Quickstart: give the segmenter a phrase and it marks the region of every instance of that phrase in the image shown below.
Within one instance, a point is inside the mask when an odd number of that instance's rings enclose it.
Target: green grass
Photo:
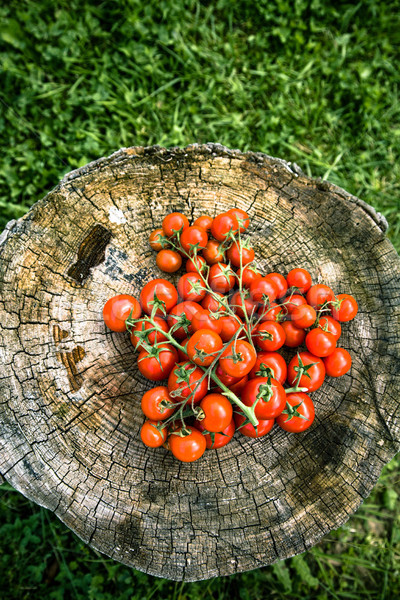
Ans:
[[[0,132],[2,152],[0,163],[0,231],[10,219],[20,217],[68,171],[124,146],[157,144],[169,146],[212,141],[243,150],[255,150],[297,162],[306,173],[331,180],[372,205],[388,218],[390,239],[400,251],[400,117],[398,61],[400,3],[396,1],[326,2],[322,0],[194,1],[152,0],[86,1],[19,1],[4,2],[0,10]],[[400,511],[396,493],[399,488],[400,458],[388,465],[368,501],[347,524],[306,554],[251,573],[193,584],[177,584],[149,577],[106,559],[85,546],[47,511],[37,508],[6,485],[1,488],[0,553],[0,598],[31,598],[165,598],[182,599],[219,598],[274,598],[393,598],[400,595]]]

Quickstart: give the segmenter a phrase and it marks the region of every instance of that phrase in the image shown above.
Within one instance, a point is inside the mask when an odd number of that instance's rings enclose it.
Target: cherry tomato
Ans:
[[[199,217],[194,221],[194,225],[197,226],[201,227],[207,231],[208,233],[209,231],[210,233],[213,220],[213,218],[207,215],[203,215]]]
[[[285,339],[285,345],[288,347],[298,347],[304,342],[306,334],[305,330],[297,327],[290,321],[282,321],[281,325],[285,333],[286,338]]]
[[[287,283],[288,287],[295,288],[301,293],[306,293],[311,286],[312,280],[310,273],[306,270],[302,268],[293,268],[288,274],[286,278]]]
[[[253,248],[252,248],[244,242],[235,241],[230,247],[227,251],[227,257],[231,264],[236,267],[244,266],[250,263],[254,260],[255,256],[255,252]]]
[[[208,240],[208,235],[206,231],[202,228],[198,226],[192,226],[185,229],[182,233],[180,237],[180,243],[183,249],[187,254],[192,255],[195,253],[196,248],[198,253],[206,247]]]
[[[187,345],[187,353],[190,359],[191,360],[198,365],[203,366],[209,366],[223,347],[223,343],[221,337],[214,331],[206,329],[200,329],[191,336]]]
[[[316,284],[311,286],[306,295],[306,299],[308,304],[314,308],[319,309],[324,303],[334,301],[335,298],[333,290],[328,286],[323,284]]]
[[[221,245],[218,241],[214,240],[209,240],[204,250],[202,251],[202,255],[208,264],[211,265],[216,264],[221,262],[225,262],[225,253]]]
[[[277,288],[274,282],[266,277],[262,277],[262,278],[253,282],[250,286],[250,296],[254,302],[263,303],[265,299],[270,303],[274,301],[277,298],[278,292]]]
[[[272,419],[276,418],[282,411],[285,407],[286,403],[286,394],[282,385],[276,380],[272,378],[261,377],[257,377],[248,381],[242,392],[241,397],[242,401],[245,405],[250,407],[255,404],[254,413],[258,420]]]
[[[172,432],[169,438],[169,446],[174,457],[183,462],[193,462],[199,459],[204,453],[206,449],[206,440],[204,435],[196,428],[192,426],[186,426],[186,431],[188,431],[190,435],[182,435],[182,428]]]
[[[341,322],[347,322],[353,319],[356,315],[358,311],[358,305],[354,297],[348,294],[339,294],[336,299],[340,304],[339,308],[332,304],[331,312],[334,319]]]
[[[239,226],[236,216],[237,215],[227,212],[218,215],[214,218],[211,229],[211,232],[214,238],[220,242],[225,240],[230,233],[235,234],[238,232]]]
[[[215,374],[222,383],[228,387],[238,382],[242,378],[233,376],[227,374],[222,370],[220,365],[218,364],[215,371]]]
[[[218,319],[221,325],[221,331],[220,335],[223,341],[226,342],[230,341],[238,330],[243,324],[242,320],[237,316],[226,315],[228,316],[222,316]]]
[[[184,300],[188,300],[192,301],[197,302],[201,301],[205,296],[207,292],[206,286],[202,279],[201,275],[197,273],[190,272],[183,275],[179,280],[177,285],[177,289],[180,297]]]
[[[236,271],[238,281],[240,281],[240,276],[242,280],[242,286],[248,288],[249,288],[252,283],[262,278],[261,272],[260,274],[253,265],[247,265],[243,268]]]
[[[249,375],[250,380],[256,377],[264,377],[271,376],[281,384],[285,382],[287,375],[287,365],[283,356],[276,352],[262,352],[257,355],[257,359],[255,364]]]
[[[126,324],[125,322],[128,317],[135,319],[139,318],[142,311],[139,302],[132,296],[124,294],[111,297],[105,304],[103,310],[103,320],[108,328],[115,332],[122,332],[126,331]]]
[[[304,329],[312,326],[316,319],[317,315],[315,309],[311,306],[307,304],[302,304],[295,307],[291,313],[291,319],[294,325],[299,328]]]
[[[174,212],[167,215],[163,220],[162,224],[162,228],[166,237],[170,237],[179,231],[182,231],[189,227],[189,222],[186,216],[178,212]]]
[[[232,342],[226,347],[219,360],[220,365],[222,370],[229,375],[237,377],[247,375],[255,365],[257,356],[254,347],[249,343],[241,339],[239,339]]]
[[[153,448],[159,447],[163,445],[167,438],[167,429],[163,427],[160,431],[156,426],[161,424],[154,420],[146,420],[141,428],[140,434],[142,442],[147,446]]]
[[[180,343],[182,347],[185,351],[183,351],[179,348],[177,348],[179,362],[185,362],[189,360],[189,358],[186,352],[186,347],[189,340],[189,338],[187,338],[180,342]]]
[[[283,304],[286,308],[288,313],[291,314],[293,311],[297,306],[306,305],[307,303],[306,299],[302,296],[297,294],[292,294],[285,299]]]
[[[168,273],[172,273],[178,271],[182,264],[182,258],[179,253],[173,250],[167,249],[162,249],[157,253],[156,262],[158,268],[163,271]]]
[[[237,208],[233,208],[228,211],[228,213],[234,215],[238,221],[239,227],[240,232],[243,233],[249,227],[250,221],[249,215],[244,210]]]
[[[140,296],[140,303],[145,313],[150,315],[152,311],[154,302],[154,297],[156,296],[158,300],[162,302],[166,312],[168,312],[176,305],[178,297],[177,291],[173,284],[166,279],[158,278],[147,283],[142,289]],[[160,306],[156,311],[156,315],[160,315],[164,314]]]
[[[193,332],[192,325],[192,320],[197,311],[202,310],[201,304],[187,300],[179,303],[171,309],[167,317],[167,323],[171,329],[171,333],[177,340],[181,340],[185,338]]]
[[[207,393],[208,389],[208,383],[203,371],[198,367],[189,362],[182,362],[175,365],[168,378],[168,390],[174,401],[178,403],[187,398],[186,404],[198,404]]]
[[[142,350],[138,357],[138,368],[142,375],[148,379],[154,381],[159,381],[168,378],[169,375],[175,364],[178,360],[178,354],[174,347],[169,344],[163,342],[157,347],[153,347],[151,351]]]
[[[333,334],[336,340],[340,339],[341,333],[341,324],[332,317],[328,315],[320,316],[317,326],[318,327],[324,330],[326,330]]]
[[[276,421],[279,426],[286,431],[291,432],[300,432],[304,431],[310,427],[314,421],[315,413],[313,402],[309,396],[303,392],[287,393],[286,400],[286,407],[277,418]]]
[[[187,260],[186,265],[186,270],[187,272],[191,272],[204,273],[206,268],[206,262],[204,258],[200,256],[195,256],[197,257],[191,257],[193,258]]]
[[[220,334],[222,329],[222,325],[219,320],[213,313],[205,309],[197,311],[192,320],[192,328],[193,332],[202,329],[209,329],[216,332],[216,333]]]
[[[343,375],[349,371],[351,367],[352,361],[350,353],[346,349],[342,348],[335,348],[335,350],[329,355],[323,359],[327,375],[333,377],[339,377]]]
[[[336,340],[334,336],[329,331],[325,331],[319,328],[314,328],[309,331],[306,336],[305,341],[306,346],[309,352],[319,357],[326,357],[332,353],[336,346]]]
[[[216,433],[207,434],[203,434],[206,440],[206,445],[207,449],[215,449],[220,448],[228,444],[232,439],[234,435],[235,429],[235,423],[233,418],[230,423],[222,432]],[[196,425],[200,431],[204,431],[205,429],[201,421]]]
[[[156,421],[164,420],[171,416],[174,413],[176,406],[169,408],[166,406],[169,404],[174,404],[173,401],[169,395],[167,387],[163,386],[158,386],[149,390],[142,396],[141,403],[141,407],[142,411],[148,419]]]
[[[211,266],[210,268],[208,281],[211,288],[214,291],[222,293],[226,293],[234,287],[236,279],[235,280],[235,275],[231,268],[227,265],[223,263],[218,263]]]
[[[230,299],[230,305],[233,311],[242,318],[245,318],[245,313],[249,316],[256,313],[257,304],[251,300],[249,290],[244,288],[242,292],[238,291],[234,292],[234,293]]]
[[[290,386],[294,386],[299,374],[299,356],[302,364],[309,368],[301,375],[299,383],[299,387],[304,387],[310,392],[314,391],[320,388],[325,378],[325,367],[322,359],[306,351],[300,352],[290,360],[288,367],[287,381]]]
[[[241,396],[241,394],[244,388],[248,381],[248,375],[243,376],[239,381],[228,386],[230,390],[238,396]]]
[[[130,339],[136,351],[137,350],[143,350],[143,342],[147,342],[151,347],[156,343],[168,340],[162,333],[155,329],[152,323],[143,319],[137,322],[134,326],[131,332]],[[168,332],[168,326],[165,320],[155,316],[154,320],[157,326],[165,332]],[[144,334],[150,330],[153,330],[146,335]]]
[[[205,415],[201,422],[207,431],[212,432],[221,432],[229,425],[233,417],[233,412],[232,405],[226,397],[217,393],[212,393],[204,396],[200,403],[200,407],[203,411]]]
[[[286,339],[286,335],[282,325],[274,321],[264,321],[255,327],[253,334],[253,340],[259,348],[265,351],[275,351],[282,347]]]
[[[247,437],[255,438],[259,438],[264,436],[271,431],[275,421],[274,419],[259,420],[258,424],[256,428],[250,423],[243,425],[246,419],[244,414],[235,412],[234,415],[235,424],[238,431]]]
[[[212,312],[222,312],[220,311],[226,312],[228,309],[227,303],[228,304],[226,297],[223,294],[216,292],[211,293],[207,293],[203,300],[201,302],[202,307]]]
[[[277,290],[277,294],[276,298],[280,298],[284,297],[287,291],[288,287],[286,280],[284,276],[278,273],[274,272],[272,272],[265,276],[269,279],[274,283]]]
[[[287,312],[285,306],[273,302],[267,305],[262,305],[259,309],[257,313],[259,316],[261,322],[266,321],[274,321],[278,322],[282,321]]]
[[[168,244],[162,228],[158,228],[151,232],[151,233],[149,237],[149,243],[152,249],[156,251],[160,251],[164,248],[168,247]]]

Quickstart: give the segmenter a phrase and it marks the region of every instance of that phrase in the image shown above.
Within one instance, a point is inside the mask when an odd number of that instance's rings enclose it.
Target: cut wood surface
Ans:
[[[400,259],[385,235],[386,221],[364,202],[332,184],[305,176],[296,165],[258,153],[243,153],[212,144],[184,148],[128,148],[69,173],[55,189],[34,205],[26,216],[10,223],[0,238],[0,349],[3,366],[0,378],[0,472],[4,479],[31,500],[50,509],[83,540],[106,555],[148,573],[176,580],[198,580],[257,568],[306,550],[347,520],[371,491],[383,467],[400,448],[400,365],[399,361]],[[121,292],[137,295],[146,282],[160,275],[147,239],[168,212],[180,210],[193,219],[202,214],[217,214],[236,205],[251,215],[251,237],[260,270],[286,273],[296,265],[309,269],[315,282],[327,283],[336,293],[349,292],[359,301],[359,314],[344,327],[340,344],[352,353],[352,371],[340,379],[330,378],[312,396],[316,406],[316,420],[304,434],[288,434],[277,427],[267,436],[256,441],[237,434],[231,443],[218,451],[207,451],[200,461],[190,464],[178,463],[167,450],[145,448],[138,434],[143,421],[139,398],[152,384],[140,375],[129,336],[108,331],[102,321],[102,308],[108,298]]]

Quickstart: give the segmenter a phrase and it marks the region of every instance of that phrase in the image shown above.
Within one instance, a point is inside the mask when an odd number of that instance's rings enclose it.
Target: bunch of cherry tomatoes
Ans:
[[[352,320],[358,311],[357,301],[349,294],[335,294],[329,286],[319,283],[313,284],[310,273],[303,268],[294,268],[285,276],[275,272],[263,275],[253,265],[255,254],[247,235],[250,219],[245,211],[235,208],[213,218],[207,215],[199,216],[191,226],[185,214],[177,212],[166,215],[161,226],[150,234],[150,246],[157,252],[156,262],[159,269],[167,273],[177,272],[185,261],[185,271],[175,285],[162,277],[148,282],[141,291],[139,300],[130,295],[117,295],[107,300],[103,312],[104,321],[111,330],[118,332],[128,331],[134,348],[138,353],[137,363],[140,373],[151,381],[164,383],[146,391],[141,400],[141,407],[146,419],[141,429],[141,440],[149,447],[165,446],[180,461],[191,462],[201,457],[207,448],[219,448],[230,442],[236,430],[249,437],[258,438],[267,434],[275,424],[288,432],[301,432],[310,427],[314,419],[314,406],[309,394],[321,387],[326,375],[339,378],[351,368],[351,356],[347,350],[336,345],[341,335],[341,323]],[[286,348],[296,348],[297,352],[288,362],[281,353]]]

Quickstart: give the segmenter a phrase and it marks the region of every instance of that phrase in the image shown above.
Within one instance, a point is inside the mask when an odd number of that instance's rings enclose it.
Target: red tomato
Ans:
[[[308,304],[317,309],[327,302],[334,301],[335,298],[333,290],[328,286],[323,284],[316,284],[311,286],[306,295],[306,299]]]
[[[303,351],[294,356],[289,363],[288,368],[287,383],[293,387],[299,375],[299,357],[301,363],[308,369],[301,375],[298,386],[301,387],[306,388],[309,393],[320,388],[325,378],[325,367],[322,359],[306,351]]]
[[[149,237],[149,243],[152,249],[156,251],[160,251],[164,248],[168,247],[168,243],[166,237],[164,236],[164,232],[162,228],[158,228],[151,232],[151,233]]]
[[[152,348],[151,352],[144,350],[141,351],[138,357],[138,367],[143,376],[153,381],[159,381],[168,378],[169,375],[175,364],[178,360],[178,354],[174,347],[164,342],[157,347]]]
[[[207,231],[208,233],[209,231],[210,233],[213,220],[213,218],[207,215],[203,215],[199,217],[194,221],[194,225],[197,226],[201,227]]]
[[[208,389],[208,383],[203,371],[198,367],[189,362],[182,362],[175,365],[168,378],[168,389],[169,393],[176,403],[180,403],[182,400],[187,399],[186,404],[198,404],[207,393]]]
[[[242,320],[237,316],[226,315],[228,316],[222,316],[218,319],[221,325],[221,331],[220,335],[223,341],[226,342],[230,341],[235,334],[240,328],[243,324]]]
[[[167,431],[166,427],[164,428],[158,429],[156,425],[161,426],[161,423],[153,420],[146,420],[141,428],[140,434],[142,442],[147,446],[154,448],[159,447],[163,445],[167,438]]]
[[[177,285],[177,289],[180,297],[184,300],[188,300],[192,301],[197,302],[201,301],[205,296],[207,292],[205,283],[203,281],[201,275],[197,273],[190,272],[183,275],[179,280]]]
[[[203,366],[209,366],[223,347],[223,343],[221,337],[216,332],[206,329],[200,329],[193,334],[189,340],[187,347],[187,352],[190,359],[198,365]]]
[[[208,264],[211,265],[216,264],[221,262],[225,262],[225,253],[221,245],[218,241],[214,240],[209,240],[205,248],[202,252],[202,255]]]
[[[189,360],[187,353],[178,348],[177,349],[179,361],[180,362],[185,362]],[[180,342],[180,343],[183,349],[186,350],[186,347],[189,340],[189,338],[187,338]]]
[[[262,275],[251,265],[247,265],[241,270],[237,270],[237,278],[239,282],[242,277],[242,286],[248,288],[249,288],[252,283],[262,278]]]
[[[230,305],[233,311],[242,318],[245,318],[245,313],[249,316],[256,313],[257,304],[252,301],[249,296],[249,290],[245,288],[241,291],[239,290],[235,292],[230,299]]]
[[[318,327],[324,330],[326,330],[333,334],[336,340],[340,339],[341,333],[341,324],[332,317],[328,315],[320,316],[317,326]]]
[[[238,232],[239,226],[236,215],[228,212],[226,212],[216,216],[213,221],[211,229],[211,232],[214,238],[219,241],[223,241],[231,234],[235,234]]]
[[[271,376],[282,384],[285,382],[287,375],[287,365],[283,356],[276,352],[262,352],[257,355],[257,359],[255,365],[248,376],[252,379],[256,377],[266,377]]]
[[[162,224],[162,228],[166,237],[170,237],[179,231],[183,231],[185,229],[189,227],[189,222],[186,216],[178,212],[174,212],[167,215],[163,220]]]
[[[293,288],[297,288],[298,291],[303,294],[307,292],[311,286],[312,281],[310,273],[306,270],[301,268],[293,268],[288,274],[286,278],[287,283],[289,287]]]
[[[239,227],[240,232],[243,233],[249,227],[250,221],[249,215],[244,210],[237,208],[233,208],[228,211],[228,213],[234,215],[238,221]]]
[[[348,294],[339,294],[336,299],[339,304],[339,308],[333,303],[331,310],[333,318],[341,322],[347,322],[353,319],[356,315],[358,311],[358,305],[354,297]]]
[[[223,263],[217,263],[210,267],[208,282],[212,290],[221,293],[226,293],[234,287],[236,279],[234,273],[231,268],[227,265]]]
[[[212,312],[221,312],[221,311],[225,312],[228,310],[227,303],[228,305],[227,299],[223,294],[216,292],[211,293],[207,293],[201,303],[202,307]]]
[[[126,326],[125,322],[127,318],[136,319],[140,317],[142,311],[139,302],[133,296],[122,294],[110,298],[105,304],[103,310],[103,318],[106,326],[114,332],[122,332],[126,331]]]
[[[259,438],[264,436],[271,431],[275,421],[274,419],[259,420],[258,424],[256,428],[250,423],[243,425],[246,419],[244,414],[235,412],[234,415],[235,424],[238,431],[247,437],[255,438]]]
[[[232,440],[235,430],[235,423],[233,418],[230,423],[223,431],[219,433],[203,434],[206,440],[206,445],[207,449],[215,449],[220,448],[228,444]],[[202,433],[205,429],[201,421],[196,425]]]
[[[220,365],[222,370],[229,375],[237,377],[243,377],[249,373],[255,364],[257,356],[254,347],[249,343],[241,339],[239,339],[232,342],[226,347],[219,360]]]
[[[163,271],[168,273],[172,273],[178,271],[182,264],[182,258],[179,253],[173,250],[167,249],[162,249],[157,253],[156,262],[158,268]]]
[[[173,405],[173,401],[169,395],[167,387],[163,386],[158,386],[149,390],[142,396],[141,403],[141,407],[142,411],[148,419],[156,421],[164,420],[171,416],[174,413],[176,406],[168,408],[168,404]]]
[[[281,325],[285,333],[286,338],[285,339],[285,345],[288,347],[298,347],[304,342],[306,334],[304,330],[297,327],[290,321],[282,321]]]
[[[266,277],[272,281],[273,281],[277,290],[277,294],[276,298],[280,298],[284,297],[286,293],[288,288],[286,280],[284,276],[278,273],[274,272],[266,275]]]
[[[314,328],[309,331],[306,336],[305,341],[306,346],[309,352],[319,357],[327,357],[332,353],[336,346],[336,340],[334,336],[328,331],[324,331],[319,328]]]
[[[228,386],[231,391],[237,396],[241,396],[241,394],[244,388],[248,381],[248,375],[245,375],[244,377],[239,380],[239,381]]]
[[[185,229],[182,233],[180,237],[180,243],[183,249],[188,255],[193,255],[197,249],[197,254],[206,247],[208,240],[208,235],[205,229],[198,226],[192,226]]]
[[[201,422],[205,429],[210,432],[221,432],[229,425],[233,417],[233,412],[232,405],[226,397],[217,393],[212,393],[204,396],[200,403],[200,407],[203,411],[205,415]]]
[[[286,307],[288,313],[291,314],[293,311],[297,306],[306,305],[307,303],[306,299],[302,296],[297,294],[294,294],[287,297],[284,302],[284,306]]]
[[[171,330],[171,334],[178,340],[182,340],[193,332],[191,324],[194,316],[198,311],[202,309],[201,305],[196,302],[188,301],[184,301],[173,307],[167,316],[167,321]]]
[[[279,426],[286,431],[291,432],[300,432],[304,431],[310,427],[314,420],[315,412],[313,403],[311,399],[307,394],[300,392],[287,394],[286,401],[287,402],[286,407],[277,418],[276,421]]]
[[[186,270],[187,272],[191,272],[204,273],[206,268],[206,263],[205,259],[200,256],[197,256],[187,260],[186,265]]]
[[[261,322],[266,321],[274,321],[278,322],[282,321],[287,312],[285,306],[273,302],[267,305],[263,305],[259,308],[258,313]]]
[[[192,320],[192,327],[193,331],[197,331],[201,329],[209,329],[219,334],[221,333],[222,325],[219,320],[213,313],[205,309],[198,311],[194,316]]]
[[[274,321],[264,321],[255,327],[253,334],[253,340],[262,350],[269,351],[275,351],[282,347],[285,342],[286,335],[282,325]]]
[[[250,296],[254,302],[262,303],[266,300],[267,302],[271,303],[277,298],[278,292],[277,288],[275,284],[272,280],[267,277],[262,277],[262,278],[253,282],[250,286]]]
[[[146,342],[152,346],[157,343],[168,340],[161,332],[157,331],[152,323],[143,319],[136,323],[131,332],[130,339],[136,351],[137,350],[143,350],[143,342]],[[155,316],[154,320],[157,326],[165,332],[168,332],[168,326],[165,320]]]
[[[238,377],[235,377],[227,374],[222,370],[220,365],[218,364],[215,371],[215,374],[222,383],[228,387],[238,382],[242,378]]]
[[[190,435],[182,435],[182,428],[172,432],[169,438],[169,446],[172,453],[177,459],[183,462],[193,462],[199,459],[204,453],[206,449],[206,440],[204,435],[196,428],[192,426],[186,426],[186,431],[188,431]]]
[[[323,359],[327,375],[333,377],[338,377],[342,376],[350,370],[352,362],[351,356],[349,352],[343,348],[336,348],[330,355]]]
[[[241,397],[242,401],[245,405],[250,407],[255,404],[254,413],[258,420],[272,419],[276,418],[282,411],[285,407],[286,403],[286,394],[282,385],[275,379],[263,377],[257,377],[248,381],[242,392]]]
[[[236,267],[244,266],[252,262],[255,257],[255,253],[254,249],[249,246],[244,242],[235,241],[230,247],[227,251],[227,257],[231,264]]]
[[[140,303],[145,313],[150,315],[152,311],[155,297],[161,302],[163,303],[164,313],[161,307],[157,308],[156,315],[162,315],[168,312],[176,305],[178,297],[177,291],[173,284],[167,280],[161,278],[157,278],[147,283],[142,289],[140,296]]]
[[[317,314],[314,308],[307,304],[301,304],[303,305],[296,306],[291,313],[291,319],[294,325],[299,328],[304,329],[312,326],[317,318]]]

